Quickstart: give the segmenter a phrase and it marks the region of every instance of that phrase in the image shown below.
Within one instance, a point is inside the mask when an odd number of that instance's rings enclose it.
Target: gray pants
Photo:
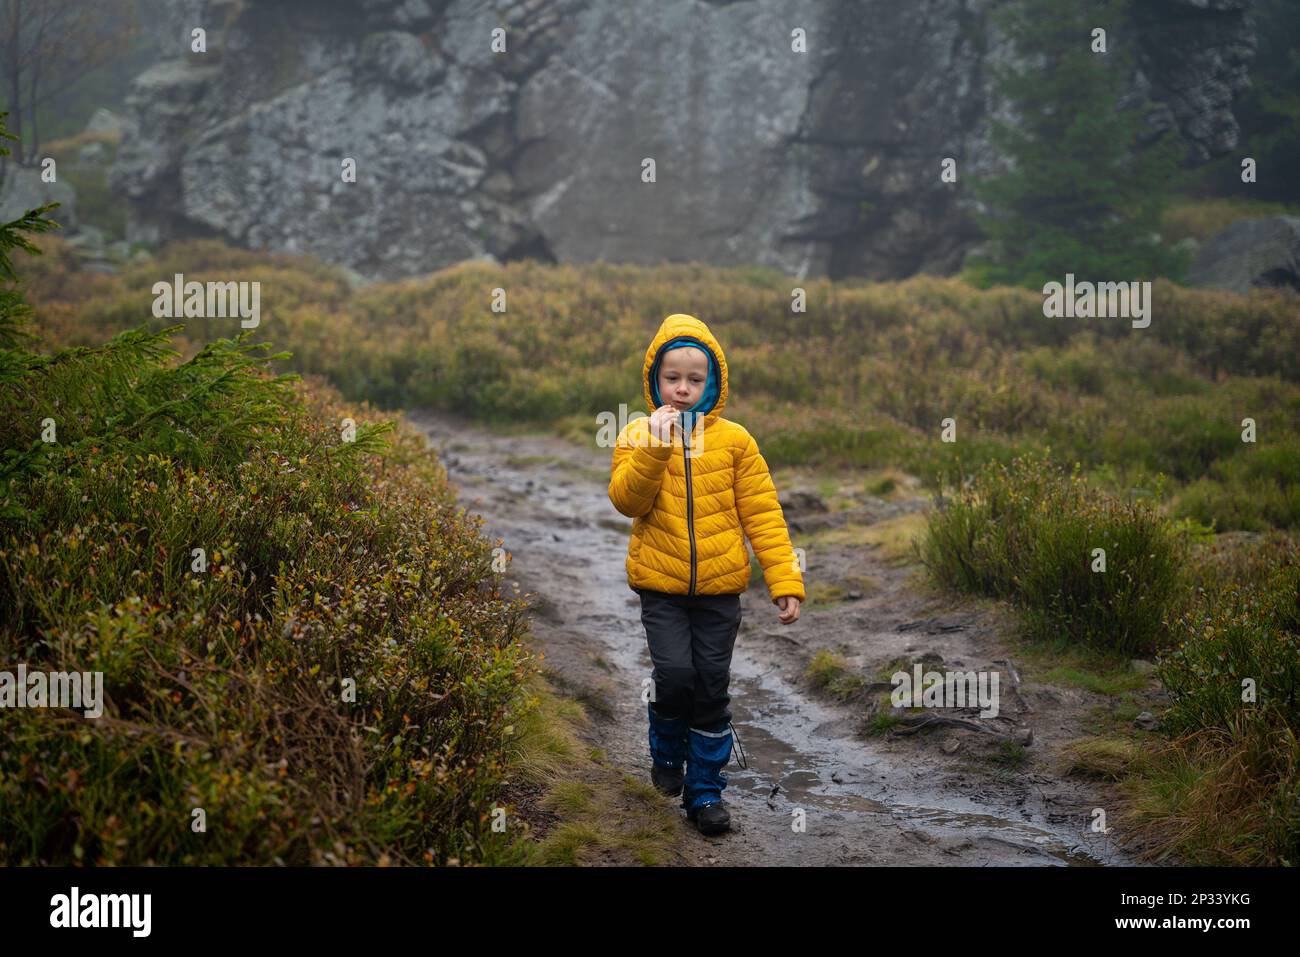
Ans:
[[[654,694],[652,705],[655,713],[668,720],[687,718],[691,727],[709,732],[726,729],[731,719],[728,692],[732,651],[741,620],[740,594],[688,596],[634,588],[641,599],[641,615],[653,664]]]

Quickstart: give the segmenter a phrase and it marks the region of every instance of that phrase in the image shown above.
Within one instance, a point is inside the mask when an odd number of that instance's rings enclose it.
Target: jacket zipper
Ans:
[[[693,530],[693,501],[691,481],[691,471],[688,451],[690,436],[683,430],[683,448],[686,489],[687,518],[688,534],[690,550],[690,580],[688,596],[693,596],[696,583],[697,572],[696,545]]]

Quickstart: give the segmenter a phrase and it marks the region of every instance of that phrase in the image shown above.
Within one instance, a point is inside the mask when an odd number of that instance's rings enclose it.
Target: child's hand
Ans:
[[[672,437],[672,428],[677,419],[677,411],[673,405],[665,404],[656,409],[650,418],[649,429],[654,436],[664,443],[671,443]]]
[[[800,600],[793,596],[783,596],[776,601],[781,610],[778,616],[781,623],[786,624],[790,624],[799,618]]]

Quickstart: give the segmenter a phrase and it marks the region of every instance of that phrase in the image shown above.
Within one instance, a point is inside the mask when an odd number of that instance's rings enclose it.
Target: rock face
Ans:
[[[127,238],[150,243],[183,236],[220,235],[253,248],[311,253],[372,278],[399,278],[475,257],[576,261],[760,263],[801,277],[859,275],[881,278],[954,271],[977,236],[961,189],[938,178],[941,158],[954,157],[962,177],[995,169],[986,120],[999,109],[990,94],[989,60],[1007,56],[987,21],[998,0],[742,0],[605,0],[518,0],[501,8],[475,0],[161,0],[155,29],[175,55],[137,77],[128,103],[133,127],[122,143],[111,179],[133,202]],[[1158,101],[1151,128],[1176,128],[1193,163],[1221,153],[1237,143],[1231,96],[1245,87],[1254,38],[1248,0],[1137,0],[1140,57],[1132,88]],[[207,53],[190,52],[191,30],[206,30]],[[356,182],[341,178],[345,158],[356,161]],[[807,52],[792,51],[795,29],[804,30]],[[504,28],[505,52],[492,49],[495,28]],[[642,181],[645,159],[654,159],[655,182]]]

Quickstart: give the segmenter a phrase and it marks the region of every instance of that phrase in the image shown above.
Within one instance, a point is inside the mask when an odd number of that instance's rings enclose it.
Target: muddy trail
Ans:
[[[991,613],[930,594],[918,584],[916,568],[888,558],[888,550],[837,533],[851,524],[876,525],[925,507],[921,495],[892,501],[864,496],[859,506],[829,513],[809,491],[785,487],[774,474],[796,547],[817,531],[828,532],[807,547],[806,583],[829,583],[838,599],[805,605],[798,623],[782,626],[758,574],[742,599],[743,618],[732,659],[731,708],[739,745],[726,771],[733,828],[721,836],[703,837],[688,823],[675,798],[660,796],[681,818],[680,863],[690,865],[1132,865],[1140,862],[1109,834],[1092,831],[1093,809],[1110,807],[1101,783],[1055,771],[1064,742],[1086,736],[1085,715],[1105,700],[1089,692],[1024,680],[999,639],[1000,623]],[[652,672],[637,597],[627,586],[624,563],[631,524],[606,497],[611,453],[543,434],[501,435],[435,411],[417,410],[408,419],[425,433],[457,489],[460,505],[484,518],[483,535],[502,541],[511,558],[506,578],[531,595],[531,630],[545,656],[545,671],[563,694],[594,703],[589,742],[630,775],[648,782],[647,719],[641,689]],[[901,658],[941,669],[995,669],[1014,678],[1002,688],[1000,716],[981,720],[973,708],[941,727],[868,734],[866,718],[880,695],[880,671]],[[831,695],[805,679],[806,664],[822,648],[838,652],[874,694]],[[796,808],[806,812],[806,831],[793,830]],[[1009,749],[1024,756],[1011,764],[998,759]]]

